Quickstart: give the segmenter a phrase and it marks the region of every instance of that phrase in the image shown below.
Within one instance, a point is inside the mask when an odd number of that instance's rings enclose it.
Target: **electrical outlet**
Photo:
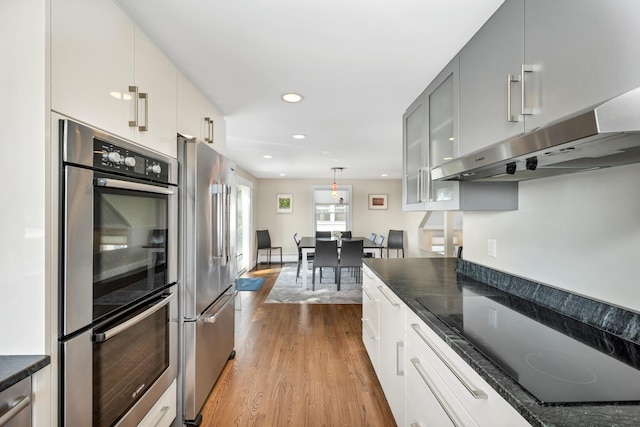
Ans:
[[[496,239],[488,239],[488,256],[491,257],[497,257],[497,243]]]

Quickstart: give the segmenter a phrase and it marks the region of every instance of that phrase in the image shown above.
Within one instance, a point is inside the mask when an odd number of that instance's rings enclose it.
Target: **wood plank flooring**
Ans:
[[[241,310],[236,311],[236,358],[227,364],[202,410],[204,426],[395,426],[395,422],[362,342],[361,305],[297,304],[284,304],[264,303],[281,269],[260,267],[264,269],[251,271],[245,277],[265,277],[265,282],[257,292],[240,292]]]

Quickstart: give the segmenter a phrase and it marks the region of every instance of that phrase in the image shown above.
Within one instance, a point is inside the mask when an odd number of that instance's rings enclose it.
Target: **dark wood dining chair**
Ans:
[[[329,231],[316,231],[315,236],[317,238],[331,238],[331,232]]]
[[[338,277],[338,269],[339,263],[337,245],[337,240],[316,240],[315,251],[313,264],[312,285],[312,290],[315,290],[315,284],[316,268],[320,268],[320,283],[322,280],[322,267],[332,267],[334,270],[334,278],[338,291],[340,288]]]
[[[256,259],[256,263],[258,263],[259,250],[267,250],[267,263],[271,265],[271,254],[272,250],[280,250],[280,264],[283,264],[282,255],[282,247],[275,247],[271,245],[270,235],[268,230],[257,230],[257,240]]]
[[[340,290],[340,286],[342,270],[344,268],[354,268],[356,275],[356,283],[360,283],[362,267],[363,251],[363,240],[342,240],[338,277],[338,290]]]
[[[346,238],[348,239],[352,238],[352,233],[349,229],[349,231],[343,231],[341,232],[341,236],[342,238]]]

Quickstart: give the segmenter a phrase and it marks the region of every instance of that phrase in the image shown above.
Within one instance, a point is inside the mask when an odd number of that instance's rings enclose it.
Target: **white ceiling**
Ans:
[[[123,7],[221,112],[227,123],[227,156],[259,178],[317,178],[332,176],[331,167],[344,166],[343,178],[399,178],[402,174],[402,115],[407,107],[504,0],[153,0],[119,0]],[[279,97],[286,92],[297,92],[305,97],[300,104],[285,104]],[[305,140],[293,140],[292,134],[306,134]]]

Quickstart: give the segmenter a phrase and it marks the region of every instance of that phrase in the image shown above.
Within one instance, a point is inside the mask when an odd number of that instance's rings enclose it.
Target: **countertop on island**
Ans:
[[[543,406],[523,388],[500,369],[453,329],[442,322],[439,318],[416,301],[416,297],[447,292],[462,285],[483,285],[479,282],[456,272],[456,258],[367,258],[364,262],[389,288],[477,372],[508,402],[534,426],[640,426],[640,405],[632,404],[582,404],[562,406]]]
[[[50,357],[43,355],[6,355],[4,356],[0,356],[0,392],[6,389],[24,379],[32,375],[44,367],[50,364]]]

